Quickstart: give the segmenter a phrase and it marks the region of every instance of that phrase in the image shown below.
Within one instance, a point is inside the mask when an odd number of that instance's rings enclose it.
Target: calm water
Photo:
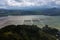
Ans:
[[[11,25],[9,24],[22,25],[22,24],[29,25],[33,25],[31,24],[38,25],[40,27],[42,27],[47,24],[48,25],[50,26],[48,27],[54,27],[60,29],[60,16],[50,16],[38,15],[27,15],[25,16],[12,16],[4,17],[0,17],[0,27],[1,25],[0,29],[2,26]]]

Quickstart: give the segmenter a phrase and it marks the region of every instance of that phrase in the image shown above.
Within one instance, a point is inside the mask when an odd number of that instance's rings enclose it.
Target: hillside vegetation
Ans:
[[[48,32],[50,31],[48,31],[43,28],[39,28],[35,25],[10,25],[6,26],[4,28],[0,29],[0,40],[56,40],[57,39],[56,35],[51,34],[54,32],[49,33]],[[51,28],[50,29],[53,31]],[[55,29],[54,31],[56,31]],[[45,28],[46,28],[46,27],[45,26]],[[58,31],[58,30],[57,29],[57,31]],[[54,34],[55,34],[56,33],[54,33]]]

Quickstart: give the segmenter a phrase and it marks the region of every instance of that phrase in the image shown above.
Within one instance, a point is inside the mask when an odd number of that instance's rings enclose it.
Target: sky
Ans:
[[[10,9],[14,8],[15,9],[19,8],[17,9],[22,8],[36,8],[34,7],[38,8],[37,7],[41,8],[45,8],[45,7],[49,8],[54,7],[60,7],[60,0],[0,0],[0,8]]]

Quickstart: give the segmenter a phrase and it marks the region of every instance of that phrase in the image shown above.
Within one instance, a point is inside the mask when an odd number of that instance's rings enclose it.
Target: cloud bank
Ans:
[[[20,8],[29,7],[60,7],[60,0],[0,0],[0,8],[10,8],[8,7],[13,8],[14,7],[18,8],[22,7]]]

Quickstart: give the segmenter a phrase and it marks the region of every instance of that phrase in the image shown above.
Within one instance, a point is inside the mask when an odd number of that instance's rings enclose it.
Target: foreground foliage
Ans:
[[[9,25],[7,26],[3,27],[5,28],[0,29],[0,40],[56,40],[57,39],[55,35],[49,34],[51,33],[46,32],[40,28],[39,28],[35,25],[16,25],[18,26],[14,25]]]

